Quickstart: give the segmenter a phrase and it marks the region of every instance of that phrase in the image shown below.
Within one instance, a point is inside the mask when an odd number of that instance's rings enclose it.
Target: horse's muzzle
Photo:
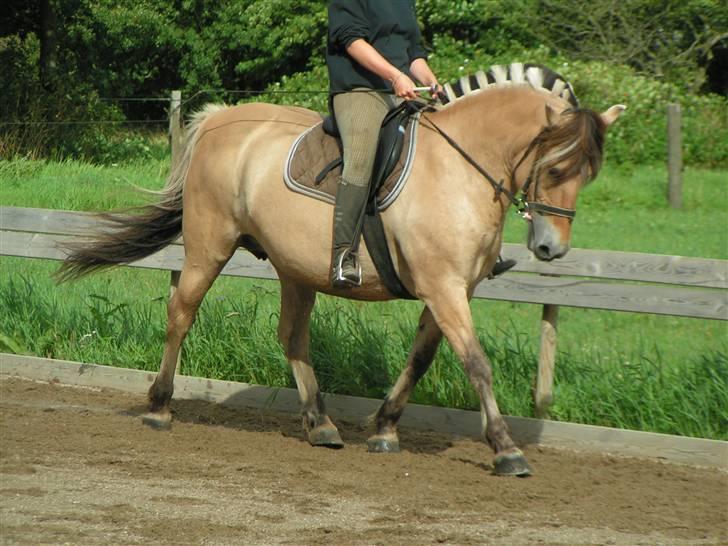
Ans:
[[[568,239],[564,244],[561,232],[543,216],[539,214],[534,214],[529,224],[528,243],[529,250],[540,260],[545,261],[549,261],[563,257],[568,251],[570,247]]]

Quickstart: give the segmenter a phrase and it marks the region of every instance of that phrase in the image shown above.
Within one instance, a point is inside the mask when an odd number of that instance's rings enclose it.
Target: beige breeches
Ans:
[[[361,187],[368,185],[371,177],[381,123],[388,112],[401,101],[392,95],[374,92],[350,92],[335,95],[333,101],[337,125],[342,138],[344,163],[342,177],[345,183]]]

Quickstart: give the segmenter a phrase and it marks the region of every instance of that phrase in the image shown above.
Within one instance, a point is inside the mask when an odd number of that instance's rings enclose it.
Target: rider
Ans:
[[[428,65],[416,17],[414,0],[330,0],[328,7],[329,26],[326,58],[330,82],[330,102],[342,140],[344,165],[337,189],[334,217],[331,282],[334,287],[345,288],[361,285],[361,270],[357,252],[381,123],[388,112],[404,99],[411,100],[417,97],[414,79],[441,92],[437,79]]]

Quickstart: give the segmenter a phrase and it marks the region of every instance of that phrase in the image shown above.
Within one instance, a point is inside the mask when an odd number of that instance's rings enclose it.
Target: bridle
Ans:
[[[515,205],[518,209],[519,213],[528,215],[532,212],[537,212],[550,215],[565,217],[573,220],[576,214],[576,210],[550,205],[536,201],[538,197],[538,187],[539,177],[534,175],[538,161],[533,161],[528,175],[516,198],[520,202]],[[518,169],[523,162],[531,153],[543,140],[543,129],[531,142],[511,172],[511,180],[513,185],[515,185],[515,178]],[[528,193],[533,183],[533,187],[534,201],[527,201]]]
[[[504,186],[503,179],[499,183],[480,165],[455,141],[423,112],[421,117],[428,122],[431,127],[443,137],[448,144],[452,147],[491,184],[498,196],[502,194],[515,206],[519,214],[526,219],[530,219],[533,212],[542,214],[558,216],[573,219],[577,210],[545,204],[537,201],[539,177],[536,172],[537,161],[533,162],[528,175],[522,187],[514,193]],[[517,187],[515,178],[517,170],[525,160],[543,141],[543,129],[530,143],[515,166],[511,173],[511,179],[512,187]],[[528,193],[533,188],[533,200],[529,200]]]

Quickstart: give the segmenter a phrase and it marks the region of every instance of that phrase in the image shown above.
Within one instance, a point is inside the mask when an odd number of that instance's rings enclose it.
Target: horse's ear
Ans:
[[[545,107],[546,124],[549,126],[553,125],[556,121],[558,117],[557,111],[548,104],[546,104]]]
[[[610,107],[608,110],[601,114],[601,118],[607,127],[614,123],[618,119],[622,113],[626,109],[626,105],[618,104]]]

